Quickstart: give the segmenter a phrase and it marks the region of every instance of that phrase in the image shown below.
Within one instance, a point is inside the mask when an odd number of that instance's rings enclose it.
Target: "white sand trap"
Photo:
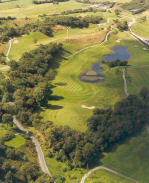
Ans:
[[[87,109],[91,109],[89,110],[95,109],[95,106],[90,106],[82,105],[81,107]]]
[[[120,43],[122,41],[119,39],[115,41],[118,43]]]
[[[143,48],[143,50],[147,51],[148,49],[147,48]]]
[[[17,44],[19,41],[15,39],[13,42],[15,44]]]

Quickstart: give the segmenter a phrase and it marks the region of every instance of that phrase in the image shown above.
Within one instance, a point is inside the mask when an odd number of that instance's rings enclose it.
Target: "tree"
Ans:
[[[9,125],[13,126],[13,118],[11,114],[6,114],[8,113],[4,114],[3,114],[2,118],[2,122],[7,124],[7,128],[8,126]]]
[[[120,10],[116,9],[115,12],[116,16],[119,16],[120,14]]]

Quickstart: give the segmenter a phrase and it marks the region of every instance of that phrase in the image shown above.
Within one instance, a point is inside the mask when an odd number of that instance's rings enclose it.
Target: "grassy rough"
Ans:
[[[16,135],[14,138],[9,141],[5,142],[6,145],[11,147],[18,148],[25,144],[25,139],[20,135]]]
[[[149,138],[145,131],[140,134],[139,134],[128,140],[123,144],[115,148],[112,152],[106,153],[104,154],[104,158],[102,159],[102,163],[106,166],[120,172],[121,173],[131,177],[137,180],[141,183],[148,183],[149,177],[148,171],[149,171],[148,165],[149,149]]]

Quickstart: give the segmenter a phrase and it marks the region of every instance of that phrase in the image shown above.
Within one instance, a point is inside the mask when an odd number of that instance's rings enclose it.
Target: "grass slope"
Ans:
[[[141,183],[148,183],[149,177],[149,173],[148,175],[149,169],[148,165],[149,149],[149,137],[145,131],[140,134],[139,134],[128,140],[123,144],[115,148],[113,151],[103,155],[105,155],[106,156],[102,159],[102,163],[106,166],[115,170],[119,171],[119,172],[137,180]]]
[[[104,170],[99,170],[97,171],[93,174],[88,177],[85,182],[86,183],[133,183],[132,181],[125,179],[111,173]]]
[[[132,26],[132,30],[137,34],[141,36],[144,36],[145,38],[149,38],[149,31],[148,27],[149,25],[149,21],[147,21],[143,23],[137,23]]]

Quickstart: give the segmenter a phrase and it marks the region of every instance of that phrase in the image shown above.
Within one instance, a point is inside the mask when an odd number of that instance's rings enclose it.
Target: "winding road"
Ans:
[[[27,130],[17,121],[16,116],[13,116],[13,123],[17,126],[19,130],[23,132],[27,135],[29,136],[32,141],[32,143],[34,143],[38,156],[40,166],[42,171],[50,176],[51,176],[51,173],[50,173],[46,164],[43,152],[39,143],[35,137],[29,135],[29,131]]]
[[[149,39],[147,39],[134,33],[131,28],[133,24],[137,23],[136,22],[136,19],[133,17],[127,17],[133,20],[131,21],[133,22],[129,22],[128,24],[129,30],[131,35],[136,38],[140,41],[144,43],[145,45],[149,46]]]
[[[18,129],[24,133],[29,136],[32,142],[33,143],[34,143],[38,156],[40,166],[42,171],[50,176],[51,176],[51,173],[50,173],[46,164],[43,152],[39,143],[35,138],[35,137],[29,135],[29,131],[27,130],[17,121],[16,116],[13,116],[13,122],[18,128]],[[13,41],[9,40],[9,47],[6,55],[6,59],[9,61],[10,61],[9,57],[8,57],[12,46],[12,42]],[[4,66],[6,67],[0,68],[0,70],[5,69],[10,67],[8,66]]]

